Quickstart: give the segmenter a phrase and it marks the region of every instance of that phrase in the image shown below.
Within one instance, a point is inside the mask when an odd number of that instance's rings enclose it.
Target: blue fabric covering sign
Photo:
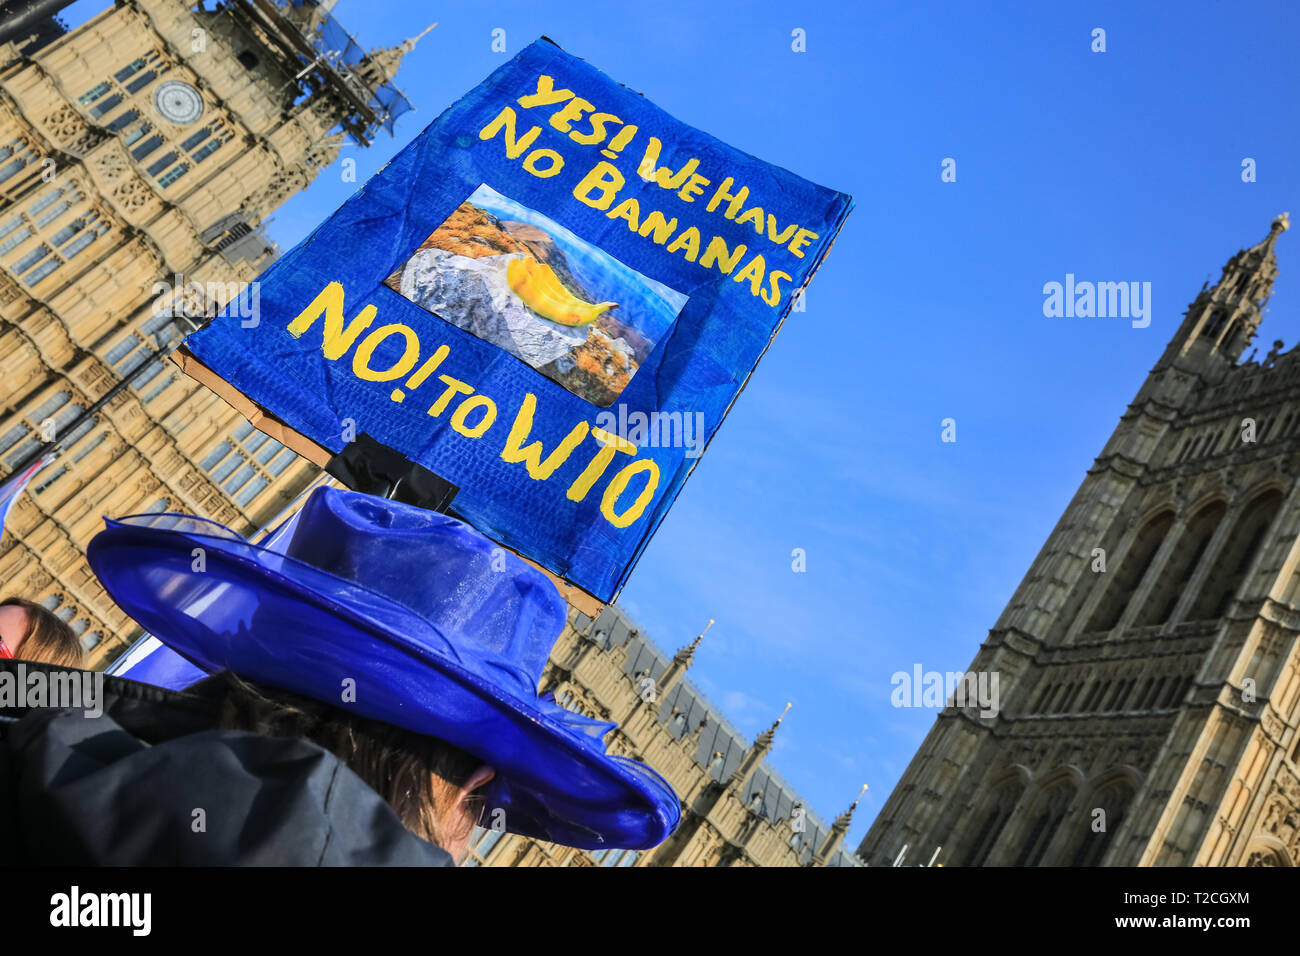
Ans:
[[[186,341],[197,360],[293,428],[334,453],[363,431],[460,487],[452,509],[477,528],[605,601],[615,595],[769,343],[827,251],[853,204],[850,197],[758,160],[674,119],[645,99],[544,39],[532,44],[441,115],[312,234],[261,276],[255,320],[244,303]]]

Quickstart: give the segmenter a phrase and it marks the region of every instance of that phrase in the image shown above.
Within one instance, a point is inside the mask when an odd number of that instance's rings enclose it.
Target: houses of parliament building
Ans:
[[[540,688],[567,707],[617,724],[610,751],[643,760],[666,777],[683,799],[682,826],[655,850],[589,853],[486,829],[476,836],[469,863],[488,866],[888,866],[902,855],[947,866],[1147,865],[1290,866],[1300,861],[1300,354],[1277,343],[1262,357],[1242,358],[1258,330],[1277,270],[1275,246],[1289,221],[1280,215],[1264,240],[1231,258],[1216,285],[1203,287],[971,665],[971,672],[998,672],[1002,700],[994,717],[955,704],[944,710],[855,854],[843,845],[856,803],[826,824],[766,762],[785,716],[748,742],[687,678],[702,638],[666,655],[615,605],[592,617],[573,607]],[[416,41],[364,51],[334,17],[332,0],[121,0],[69,32],[55,16],[67,0],[5,0],[0,21],[0,480],[48,458],[8,516],[0,546],[0,578],[7,592],[41,601],[73,627],[99,668],[113,660],[140,633],[99,587],[83,555],[103,516],[171,510],[200,514],[249,535],[286,510],[322,473],[183,374],[166,356],[179,340],[259,274],[278,254],[262,227],[273,211],[333,164],[346,141],[365,148],[408,107],[395,76]]]
[[[1300,350],[1283,351],[1283,342],[1241,360],[1259,328],[1277,271],[1275,245],[1290,223],[1283,213],[1263,240],[1229,259],[1217,283],[1203,287],[969,667],[972,673],[998,672],[1002,706],[992,718],[953,699],[937,720],[857,851],[869,865],[887,865],[907,846],[948,866],[1300,866],[1300,408]]]
[[[395,85],[396,73],[416,41],[364,51],[333,15],[333,0],[121,0],[69,32],[56,16],[68,0],[6,0],[0,4],[0,481],[56,453],[14,505],[0,541],[0,579],[9,593],[41,601],[75,629],[96,667],[105,667],[139,635],[139,628],[116,608],[85,564],[84,549],[106,516],[172,510],[205,516],[247,535],[269,524],[322,475],[320,469],[259,430],[176,367],[167,356],[180,339],[257,277],[278,253],[262,230],[270,214],[334,163],[346,141],[363,148],[410,106]],[[485,829],[474,842],[470,863],[491,866],[859,866],[843,843],[855,805],[826,825],[765,762],[782,718],[749,743],[685,676],[701,641],[667,657],[615,606],[592,618],[574,608],[551,658],[544,689],[573,710],[620,723],[608,741],[611,751],[645,761],[666,777],[683,799],[683,824],[665,844],[651,851],[590,853]]]

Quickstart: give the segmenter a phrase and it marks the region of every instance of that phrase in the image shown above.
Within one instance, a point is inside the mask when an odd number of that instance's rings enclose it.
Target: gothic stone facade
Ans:
[[[337,157],[343,134],[333,133],[349,107],[323,87],[305,99],[286,73],[282,49],[242,3],[225,4],[212,12],[173,0],[121,0],[71,33],[0,44],[0,475],[12,473],[51,437],[63,438],[60,458],[39,473],[8,519],[0,552],[0,576],[5,592],[44,601],[76,629],[98,665],[117,655],[136,631],[95,581],[84,561],[84,545],[102,525],[102,516],[172,509],[204,515],[246,534],[279,512],[319,470],[262,434],[155,352],[184,335],[188,321],[257,276],[275,253],[257,229],[263,219]],[[131,385],[88,421],[77,417],[131,372],[139,370]],[[395,69],[405,46],[375,52],[360,73]],[[310,39],[313,9],[283,8]],[[187,290],[177,302],[161,291],[179,286]]]
[[[170,510],[202,514],[246,534],[276,516],[320,471],[250,426],[239,415],[153,353],[179,339],[213,287],[230,290],[254,279],[275,254],[257,230],[264,218],[334,161],[343,142],[340,125],[364,146],[366,119],[356,117],[356,87],[333,96],[327,76],[302,99],[272,33],[293,29],[311,43],[325,8],[277,6],[282,20],[268,28],[266,5],[227,0],[211,11],[174,0],[122,0],[66,36],[56,29],[0,45],[0,478],[22,465],[51,437],[62,437],[60,457],[38,474],[9,517],[0,549],[2,591],[44,601],[78,630],[98,667],[113,659],[139,631],[111,602],[84,562],[84,547],[108,515]],[[682,676],[698,643],[668,661],[613,607],[595,622],[575,611],[553,654],[547,681],[564,705],[622,724],[610,743],[615,752],[643,759],[667,777],[685,801],[684,828],[670,845],[648,853],[587,853],[485,829],[471,858],[479,865],[856,865],[841,845],[852,811],[825,827],[762,761],[777,726],[749,746]],[[348,80],[371,87],[390,81],[414,41],[370,53]],[[160,285],[205,291],[181,300],[179,309],[158,308]],[[130,387],[88,419],[77,417],[133,371]],[[658,681],[657,693],[645,693],[646,677]]]
[[[610,752],[646,762],[668,780],[683,802],[682,824],[660,847],[645,851],[586,851],[533,840],[488,828],[480,832],[471,845],[469,865],[506,866],[701,866],[724,867],[789,866],[857,866],[861,863],[842,845],[857,802],[827,827],[764,760],[782,721],[781,717],[749,744],[685,677],[703,635],[668,658],[617,607],[608,606],[594,620],[573,608],[543,676],[543,688],[564,706],[590,717],[619,723],[606,739]]]
[[[1300,349],[1282,353],[1280,341],[1258,362],[1239,358],[1256,332],[1277,271],[1274,244],[1289,223],[1283,214],[1263,241],[1231,258],[1216,285],[1202,289],[969,668],[1000,673],[1002,709],[994,719],[953,703],[941,714],[857,851],[871,865],[888,864],[906,843],[927,859],[937,846],[943,865],[1112,865],[1287,866],[1300,864],[1300,491]]]

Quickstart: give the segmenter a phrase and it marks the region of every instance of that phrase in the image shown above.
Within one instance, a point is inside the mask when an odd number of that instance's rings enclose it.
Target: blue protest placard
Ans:
[[[459,487],[452,509],[480,530],[605,601],[616,593],[852,208],[852,199],[752,157],[684,124],[545,39],[532,44],[441,115],[314,232],[261,276],[257,323],[232,311],[187,339],[186,346],[209,370],[296,431],[334,453],[363,432]]]

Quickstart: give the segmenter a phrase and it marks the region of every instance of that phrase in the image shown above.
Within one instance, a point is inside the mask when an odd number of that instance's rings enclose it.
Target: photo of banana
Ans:
[[[546,319],[567,326],[583,326],[591,323],[603,313],[619,305],[615,302],[589,303],[575,296],[565,288],[552,268],[530,256],[523,259],[513,259],[507,264],[506,275],[508,286],[531,310]]]

